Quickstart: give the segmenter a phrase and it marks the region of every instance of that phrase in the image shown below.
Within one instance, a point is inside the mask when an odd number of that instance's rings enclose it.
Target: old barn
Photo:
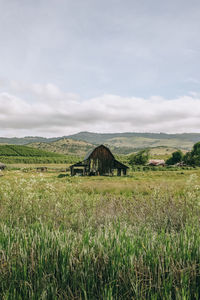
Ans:
[[[89,176],[96,175],[112,175],[114,174],[114,170],[117,170],[117,175],[121,177],[121,174],[126,175],[128,167],[115,159],[113,155],[109,149],[103,145],[100,145],[93,150],[89,153],[86,156],[83,161],[77,163],[71,166],[70,167],[71,172],[71,176],[78,175],[76,174]]]

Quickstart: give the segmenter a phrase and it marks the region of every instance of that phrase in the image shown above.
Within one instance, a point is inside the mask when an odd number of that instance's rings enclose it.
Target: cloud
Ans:
[[[199,80],[195,78],[189,77],[191,78],[188,78],[184,81],[187,83],[198,84],[199,85],[200,84],[200,80]]]
[[[184,96],[170,100],[158,96],[148,98],[128,97],[124,97],[108,94],[87,99],[82,99],[77,94],[66,93],[62,91],[56,86],[52,84],[41,85],[16,82],[10,82],[7,86],[8,92],[0,92],[0,133],[2,136],[13,135],[20,136],[25,135],[44,135],[48,136],[57,135],[64,135],[75,132],[84,130],[102,132],[120,132],[124,131],[151,132],[198,132],[200,128],[200,98],[198,94],[192,93],[188,96]]]
[[[11,1],[0,1],[0,34],[1,38],[0,59],[1,73],[8,78],[44,82],[44,80],[55,83],[72,91],[76,91],[84,97],[93,97],[102,93],[109,93],[128,96],[135,95],[146,97],[155,94],[161,94],[167,97],[182,93],[187,94],[189,90],[198,89],[198,83],[193,81],[200,79],[200,41],[199,37],[200,19],[200,2],[196,0],[186,1],[174,0],[162,1],[158,0],[148,1],[129,0],[125,2],[118,0],[102,1],[87,0],[65,1],[46,0],[40,1],[13,0]],[[185,82],[185,78],[193,79]]]

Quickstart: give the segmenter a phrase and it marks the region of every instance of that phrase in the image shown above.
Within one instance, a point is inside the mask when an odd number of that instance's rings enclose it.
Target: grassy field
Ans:
[[[27,168],[24,172],[24,165],[15,170],[13,164],[0,178],[0,299],[183,299],[200,299],[200,169],[171,171],[157,171],[135,172],[126,177],[73,177],[67,176],[58,169],[54,168],[54,172],[39,173],[32,168]]]

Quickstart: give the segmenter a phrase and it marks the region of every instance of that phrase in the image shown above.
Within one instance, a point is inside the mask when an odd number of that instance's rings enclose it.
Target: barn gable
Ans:
[[[84,159],[84,161],[91,158],[96,158],[94,157],[99,158],[97,157],[101,158],[103,156],[110,157],[110,159],[114,159],[114,157],[110,150],[110,149],[103,145],[101,145],[99,146],[87,153]]]

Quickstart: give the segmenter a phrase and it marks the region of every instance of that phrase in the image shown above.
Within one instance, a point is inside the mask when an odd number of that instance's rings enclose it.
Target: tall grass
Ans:
[[[140,178],[107,179],[67,178],[60,179],[55,176],[47,177],[37,174],[28,175],[18,172],[7,172],[0,184],[0,298],[5,299],[181,299],[200,299],[200,197],[199,174],[185,175],[177,175],[177,180],[173,183],[167,175],[161,181],[156,178],[157,173],[153,172],[153,180],[144,179],[140,173]]]
[[[186,225],[180,232],[167,233],[163,231],[156,233],[148,228],[135,229],[119,223],[109,224],[95,231],[90,228],[86,228],[78,234],[71,230],[63,231],[50,229],[46,226],[38,223],[23,230],[18,228],[1,227],[1,241],[4,250],[1,254],[1,294],[3,299],[71,299],[75,298],[80,299],[128,299],[132,297],[138,299],[176,299],[199,299],[200,279],[199,265],[200,261],[200,234],[197,226]]]

